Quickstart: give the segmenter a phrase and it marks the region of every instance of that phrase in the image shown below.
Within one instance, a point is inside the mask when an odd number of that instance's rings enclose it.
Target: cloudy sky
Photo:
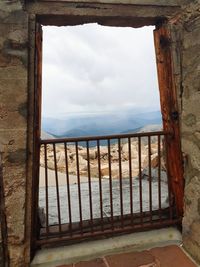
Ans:
[[[155,58],[153,39],[153,27],[146,27],[138,29],[100,26],[96,24],[87,24],[89,25],[62,27],[43,27],[43,96],[42,113],[43,117],[62,117],[71,114],[85,114],[106,112],[106,113],[133,109],[156,110],[160,109]]]

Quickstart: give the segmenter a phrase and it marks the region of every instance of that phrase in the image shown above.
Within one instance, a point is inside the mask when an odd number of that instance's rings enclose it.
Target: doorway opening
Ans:
[[[121,60],[112,55],[116,42],[102,48],[101,43],[95,40],[96,48],[90,56],[88,46],[83,46],[83,54],[79,49],[75,51],[75,45],[81,41],[73,42],[69,35],[72,51],[66,48],[68,44],[63,42],[69,58],[69,69],[62,75],[62,69],[55,70],[52,65],[57,61],[65,65],[67,59],[60,57],[53,58],[52,55],[48,58],[50,67],[48,75],[45,79],[48,89],[52,87],[53,97],[48,108],[43,105],[43,114],[45,109],[58,114],[60,106],[64,108],[60,119],[41,118],[41,111],[39,115],[40,123],[47,133],[39,129],[38,172],[38,182],[37,209],[39,214],[37,223],[40,227],[36,243],[41,246],[65,242],[109,234],[121,233],[161,227],[179,223],[180,219],[176,197],[173,191],[168,153],[169,147],[168,143],[173,134],[166,127],[165,122],[163,130],[160,110],[153,110],[145,113],[143,103],[154,103],[146,88],[151,86],[145,78],[150,75],[151,65],[143,62],[141,69],[146,70],[146,76],[139,71],[140,66],[131,59],[135,64],[123,63],[124,55],[128,55],[126,61],[130,60],[130,51],[125,50],[119,52]],[[73,80],[73,72],[79,74],[78,87]],[[92,64],[91,59],[99,56],[100,63]],[[127,72],[131,73],[133,66],[136,72],[135,76],[128,77]],[[82,63],[76,63],[74,59],[78,54],[79,59],[83,57]],[[138,106],[134,101],[134,97],[142,99]],[[158,120],[158,124],[148,124],[144,123]],[[142,120],[144,125],[138,127],[136,118],[138,118],[138,125]],[[108,33],[106,41],[108,42],[111,34],[113,30]],[[154,97],[159,99],[158,88]],[[41,68],[41,55],[37,59]],[[144,48],[142,55],[149,54]],[[70,104],[72,110],[74,114],[69,114]],[[44,104],[46,97],[42,89]],[[139,56],[134,49],[134,57]],[[56,54],[63,49],[61,45]],[[156,117],[149,119],[148,114]],[[42,79],[38,79],[39,88]],[[129,33],[127,43],[131,40]],[[126,72],[121,74],[124,66]],[[57,96],[61,88],[61,96]],[[67,110],[63,103],[67,102]],[[41,43],[38,50],[41,53]],[[153,87],[158,87],[155,82]],[[156,102],[158,108],[160,103]],[[118,90],[123,86],[122,91]],[[137,94],[138,90],[142,95]],[[107,53],[111,55],[109,59]],[[156,76],[154,71],[154,81]],[[66,93],[63,88],[67,88]],[[161,100],[161,110],[163,108]],[[134,112],[138,108],[139,112]]]

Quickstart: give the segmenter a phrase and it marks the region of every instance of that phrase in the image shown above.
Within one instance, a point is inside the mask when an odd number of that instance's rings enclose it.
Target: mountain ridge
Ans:
[[[43,118],[42,123],[42,130],[47,133],[58,138],[65,137],[71,137],[104,135],[117,134],[129,132],[134,132],[138,129],[139,130],[143,127],[149,125],[161,125],[162,119],[161,121],[161,116],[160,111],[151,112],[136,114],[112,114],[110,116],[106,115],[90,116],[86,116],[62,119],[48,118]]]

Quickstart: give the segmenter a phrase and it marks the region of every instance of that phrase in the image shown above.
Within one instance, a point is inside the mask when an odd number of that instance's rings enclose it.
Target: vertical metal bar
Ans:
[[[46,202],[45,200],[46,204],[45,202],[46,208],[45,206],[46,210],[46,234],[48,238],[49,234],[49,217],[48,202],[48,171],[47,156],[47,146],[48,145],[44,144],[44,154],[45,170],[45,198]]]
[[[67,145],[68,144],[64,143],[65,157],[66,174],[66,176],[67,189],[68,203],[68,207],[69,223],[69,231],[71,236],[72,234],[72,221],[71,206],[70,188],[69,173],[69,171],[68,166],[69,168],[68,161]]]
[[[89,194],[89,198],[90,212],[91,228],[91,232],[93,232],[93,211],[92,196],[91,178],[90,167],[90,160],[89,145],[89,141],[86,142],[87,150],[87,157],[88,167],[87,165],[88,169],[88,178]]]
[[[111,220],[111,224],[112,230],[114,230],[114,226],[113,213],[113,201],[112,186],[112,174],[111,159],[110,143],[110,139],[107,140],[108,144],[108,155],[109,171],[109,179],[110,195],[110,204]]]
[[[100,153],[99,140],[97,140],[97,150],[98,164],[99,180],[99,186],[100,202],[100,208],[101,224],[101,228],[103,231],[104,226],[103,225],[103,205],[102,190],[101,172],[101,166]]]
[[[132,163],[131,158],[132,160],[131,149],[131,139],[129,136],[128,140],[128,144],[129,158],[129,173],[130,189],[130,204],[131,220],[132,225],[133,223],[133,189],[132,174]]]
[[[59,189],[58,177],[57,166],[56,151],[55,143],[54,142],[53,147],[54,160],[55,174],[56,187],[57,203],[58,216],[59,232],[61,232],[61,220],[60,205]]]
[[[148,163],[149,167],[148,165],[149,169],[149,204],[150,218],[151,224],[152,222],[152,180],[151,165],[151,136],[148,136]]]
[[[171,185],[171,179],[169,171],[169,169],[168,156],[167,156],[168,154],[167,137],[165,134],[164,138],[163,151],[165,151],[166,168],[167,175],[168,191],[169,207],[169,214],[170,220],[173,220],[173,215],[172,204],[173,206],[172,202],[172,198]]]
[[[83,233],[83,229],[82,216],[82,208],[81,193],[80,177],[79,165],[79,161],[78,148],[78,142],[75,142],[76,152],[77,168],[77,175],[78,187],[78,191],[79,205],[79,209],[80,223],[80,227],[81,233]]]
[[[123,229],[124,226],[123,210],[123,194],[122,179],[122,172],[121,157],[121,141],[119,137],[118,140],[118,149],[119,165],[119,175],[120,191],[120,202],[121,218],[121,225]]]
[[[158,200],[159,214],[159,218],[161,221],[161,149],[160,145],[161,145],[160,139],[160,135],[158,135]]]
[[[140,219],[142,225],[143,223],[143,202],[142,187],[142,172],[141,167],[142,169],[141,162],[141,138],[139,135],[138,140],[138,155],[139,171],[139,190],[140,206]]]

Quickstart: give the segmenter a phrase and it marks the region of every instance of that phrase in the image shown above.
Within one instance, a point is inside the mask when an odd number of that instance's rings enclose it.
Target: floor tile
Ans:
[[[138,252],[126,253],[108,256],[107,255],[106,260],[110,266],[111,267],[138,267],[143,265],[143,266],[147,265],[148,266],[156,267],[155,259],[148,251],[144,251],[142,252]]]
[[[88,262],[81,262],[76,264],[75,267],[107,267],[104,262],[103,259],[95,259],[97,260],[93,260]]]
[[[151,254],[161,263],[161,267],[197,267],[186,255],[180,248],[174,245],[170,245],[172,246],[169,246],[161,248],[154,248],[150,250]]]
[[[111,255],[104,258],[100,258],[90,261],[84,261],[74,264],[56,266],[59,267],[197,267],[186,255],[178,246],[172,245],[168,246],[159,248],[154,248],[147,251],[137,252],[126,253]]]
[[[74,267],[73,264],[68,264],[70,265],[61,265],[55,267]]]

